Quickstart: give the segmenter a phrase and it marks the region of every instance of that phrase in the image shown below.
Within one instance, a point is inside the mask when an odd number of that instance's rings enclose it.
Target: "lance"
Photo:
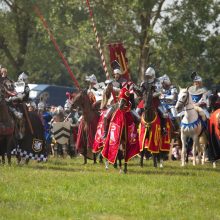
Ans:
[[[47,31],[49,35],[52,42],[53,42],[54,46],[62,60],[70,76],[74,82],[75,85],[79,90],[80,88],[79,84],[74,75],[72,71],[71,70],[70,65],[69,67],[68,63],[60,49],[52,33],[49,28],[49,27],[40,10],[38,6],[35,4],[33,7],[35,12],[40,19],[43,25]]]
[[[93,30],[95,34],[97,45],[101,58],[102,62],[102,65],[104,69],[106,76],[107,80],[108,78],[109,80],[110,76],[108,72],[107,67],[105,60],[105,59],[101,46],[100,39],[99,39],[97,30],[93,16],[93,14],[92,9],[91,9],[89,0],[86,0],[86,3],[89,10],[89,13],[91,20],[93,28]],[[117,101],[117,99],[114,91],[112,93],[115,104]]]
[[[109,74],[107,69],[107,65],[106,64],[104,55],[102,50],[100,41],[97,30],[93,16],[93,14],[92,9],[91,9],[89,0],[86,0],[87,5],[89,10],[89,13],[91,20],[93,28],[93,30],[95,34],[97,45],[101,58],[103,67],[106,75],[106,78],[109,79]]]

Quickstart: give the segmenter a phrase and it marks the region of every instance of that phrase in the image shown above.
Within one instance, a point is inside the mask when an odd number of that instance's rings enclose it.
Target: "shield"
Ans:
[[[70,121],[67,121],[63,122],[55,122],[52,124],[52,128],[51,130],[54,137],[54,138],[58,144],[67,144],[69,140],[70,136],[70,127],[71,123]]]

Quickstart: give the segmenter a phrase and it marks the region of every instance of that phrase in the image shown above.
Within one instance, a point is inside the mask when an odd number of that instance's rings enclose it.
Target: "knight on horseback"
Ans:
[[[166,113],[164,109],[161,104],[159,97],[161,96],[161,90],[157,85],[156,73],[154,69],[155,68],[150,67],[149,66],[145,72],[145,81],[141,83],[140,87],[141,87],[140,91],[142,95],[143,95],[147,88],[150,87],[153,89],[153,105],[157,112],[161,121],[161,131],[163,135],[165,135],[167,134],[166,127]],[[143,113],[144,109],[144,100],[141,100],[137,107],[136,112],[140,115]]]
[[[136,85],[131,81],[124,78],[123,74],[120,67],[119,63],[115,60],[116,61],[113,61],[111,65],[113,69],[113,74],[115,81],[111,81],[112,85],[110,88],[110,92],[113,96],[114,101],[115,103],[111,106],[108,109],[105,113],[104,118],[104,138],[105,138],[107,134],[108,124],[113,114],[116,110],[118,107],[118,101],[120,101],[116,99],[116,94],[118,94],[122,91],[120,90],[125,88],[128,89],[129,93],[129,101],[131,104],[131,110],[130,108],[131,113],[133,116],[136,123],[137,123],[140,121],[140,117],[135,110],[135,106],[134,93],[138,90]]]
[[[170,79],[166,74],[158,78],[159,82],[161,85],[161,94],[159,97],[161,104],[167,115],[171,120],[174,129],[176,132],[179,128],[179,120],[178,122],[179,117],[177,116],[177,112],[175,108],[176,102],[178,97],[178,93],[177,88],[173,85],[172,84]]]
[[[129,159],[130,159],[139,153],[139,146],[137,130],[134,118],[131,112],[131,108],[130,95],[129,89],[125,86],[120,90],[118,103],[118,107],[114,113],[111,118],[109,127],[107,135],[102,152],[103,157],[107,159],[110,163],[115,164],[118,153],[120,152],[120,159],[122,159],[122,155],[125,160],[125,165],[124,172],[127,173],[127,163]],[[121,164],[119,164],[119,165],[121,169]]]
[[[209,95],[209,92],[206,87],[203,86],[203,82],[202,77],[197,74],[197,72],[193,72],[191,75],[191,79],[193,80],[193,85],[189,87],[189,90],[188,90],[192,98],[194,105],[199,107],[202,108],[203,111],[207,119],[208,118],[210,117],[209,113],[207,109],[207,103]],[[202,116],[202,112],[200,115]]]
[[[30,89],[28,85],[28,75],[23,72],[19,75],[18,80],[18,81],[14,83],[14,87],[16,92],[16,95],[12,96],[9,97],[8,101],[10,104],[10,109],[13,113],[17,119],[22,119],[24,112],[25,114],[26,109],[26,105],[24,105],[28,102],[29,98],[29,95]]]

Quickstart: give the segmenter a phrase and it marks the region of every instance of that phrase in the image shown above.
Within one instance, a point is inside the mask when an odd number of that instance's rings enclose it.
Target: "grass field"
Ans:
[[[71,159],[51,159],[45,164],[39,164],[34,161],[28,165],[18,166],[14,163],[10,168],[8,165],[0,166],[0,219],[19,219],[23,220],[30,219],[32,220],[37,219],[95,219],[105,220],[110,219],[115,220],[130,219],[182,219],[186,220],[191,219],[220,219],[220,169],[218,163],[216,169],[212,168],[211,164],[207,164],[194,167],[190,163],[184,168],[180,167],[180,162],[166,161],[164,169],[153,168],[152,161],[146,161],[143,168],[139,167],[139,163],[138,158],[133,159],[128,165],[128,174],[119,174],[118,170],[111,166],[107,172],[102,164],[98,164],[94,165],[90,160],[87,165],[82,165],[83,161],[82,157]]]

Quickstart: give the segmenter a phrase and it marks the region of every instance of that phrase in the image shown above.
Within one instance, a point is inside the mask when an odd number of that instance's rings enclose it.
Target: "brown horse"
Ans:
[[[165,153],[169,152],[170,146],[170,129],[171,125],[168,120],[164,119],[166,124],[166,128],[168,129],[167,134],[162,136],[161,129],[161,118],[155,106],[157,101],[159,102],[159,100],[157,100],[153,97],[153,93],[154,87],[150,84],[145,83],[143,94],[144,106],[144,111],[142,115],[141,121],[139,129],[139,142],[140,146],[141,158],[140,165],[143,166],[143,160],[144,154],[145,154],[150,152],[152,155],[154,167],[158,167],[157,166],[158,161],[160,163],[160,167],[163,167],[162,160],[165,155]]]
[[[6,95],[4,86],[3,85],[1,81],[0,83],[0,154],[2,157],[2,163],[5,163],[5,154],[7,153],[8,164],[10,165],[11,163],[11,149],[13,141],[14,125],[15,124],[13,119],[10,113],[9,114],[9,109],[5,100],[5,95]]]
[[[95,160],[94,161],[95,164],[96,162],[96,155],[92,152],[92,148],[99,118],[99,113],[93,106],[90,100],[86,90],[82,90],[77,93],[74,97],[72,101],[72,106],[75,107],[79,107],[82,111],[82,115],[80,123],[78,129],[77,139],[76,144],[76,148],[80,154],[81,153],[84,157],[84,164],[88,163],[87,162],[87,158]]]

